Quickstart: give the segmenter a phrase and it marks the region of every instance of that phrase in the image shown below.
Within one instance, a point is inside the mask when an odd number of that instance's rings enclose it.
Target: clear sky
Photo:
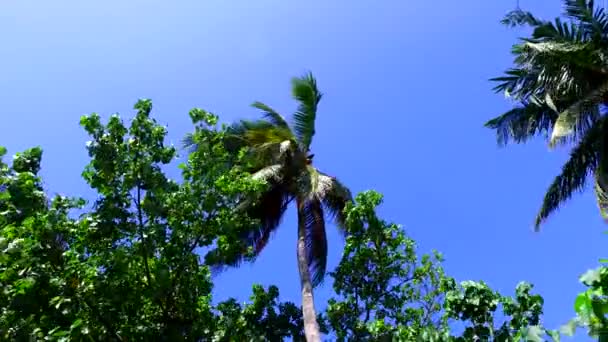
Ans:
[[[317,167],[340,178],[356,192],[373,188],[386,196],[380,213],[388,220],[402,224],[424,252],[434,248],[444,252],[448,272],[460,280],[485,280],[494,288],[510,295],[520,280],[531,281],[546,300],[546,326],[558,327],[573,315],[573,299],[579,290],[578,276],[606,256],[604,229],[590,190],[575,198],[537,233],[532,232],[533,219],[545,190],[567,156],[567,150],[549,151],[543,140],[504,149],[497,148],[493,132],[483,127],[483,122],[509,109],[510,103],[492,92],[488,79],[499,74],[511,64],[510,46],[524,32],[505,28],[498,23],[504,14],[515,7],[515,0],[497,1],[310,0],[306,1],[264,0],[158,0],[52,1],[14,0],[0,2],[0,138],[12,153],[37,144],[45,150],[43,169],[47,189],[75,195],[90,194],[80,174],[86,162],[85,135],[78,125],[80,115],[97,112],[106,116],[117,111],[128,119],[138,97],[152,98],[157,119],[169,126],[170,136],[175,145],[190,128],[187,110],[196,106],[218,113],[224,121],[258,115],[249,105],[255,100],[266,102],[288,115],[295,107],[290,98],[289,78],[312,69],[325,96],[321,104],[313,146]],[[253,283],[278,284],[284,300],[300,301],[295,254],[295,214],[291,210],[281,229],[255,265],[229,271],[216,280],[216,296],[246,299]],[[521,6],[549,19],[560,12],[560,2],[521,0]],[[329,270],[337,265],[343,242],[331,226]],[[330,282],[316,292],[316,303],[321,308],[331,292]]]

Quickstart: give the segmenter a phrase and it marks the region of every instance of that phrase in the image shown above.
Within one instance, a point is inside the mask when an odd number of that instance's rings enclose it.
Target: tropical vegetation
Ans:
[[[290,203],[295,201],[298,219],[297,236],[297,256],[302,292],[302,304],[307,341],[320,341],[320,334],[313,297],[313,287],[321,283],[326,273],[328,246],[326,234],[325,211],[333,217],[340,228],[345,229],[343,212],[347,202],[352,200],[351,191],[336,178],[324,173],[313,166],[313,155],[310,150],[315,131],[315,120],[322,95],[312,74],[308,74],[292,79],[292,94],[298,105],[291,124],[272,107],[257,101],[252,106],[264,112],[264,118],[256,121],[242,120],[230,126],[226,131],[225,144],[228,151],[234,154],[243,151],[245,155],[241,169],[267,185],[262,193],[253,197],[244,197],[237,209],[247,213],[248,217],[258,220],[259,225],[242,236],[247,246],[252,248],[255,255],[261,253],[272,235],[278,227]],[[188,135],[185,140],[185,145],[195,152],[199,146],[192,135]],[[248,252],[244,249],[244,253],[223,261],[230,265],[237,265]]]
[[[593,176],[597,202],[603,219],[608,221],[608,124],[606,113],[608,102],[608,63],[606,65],[608,28],[608,16],[607,11],[592,0],[563,0],[564,15],[551,21],[541,20],[535,14],[518,9],[508,14],[502,22],[509,26],[527,26],[532,28],[532,34],[513,46],[514,66],[506,71],[505,75],[492,80],[499,83],[494,89],[516,102],[516,106],[507,112],[487,122],[486,126],[496,131],[499,145],[504,145],[511,141],[521,143],[539,135],[546,137],[551,148],[560,145],[572,145],[570,155],[559,174],[553,181],[546,193],[535,223],[536,229],[554,212],[576,192],[583,190],[589,176]],[[580,281],[587,289],[577,296],[574,305],[576,316],[561,330],[571,336],[578,326],[587,329],[589,335],[601,341],[608,341],[608,297],[608,268],[602,266],[588,271],[580,277]]]
[[[543,326],[544,300],[527,281],[519,282],[512,295],[500,294],[483,281],[457,281],[443,268],[444,258],[440,252],[422,253],[404,228],[379,216],[382,194],[368,189],[353,196],[343,183],[316,168],[311,150],[321,93],[311,72],[292,79],[291,88],[297,107],[290,121],[269,106],[257,101],[252,106],[263,112],[263,118],[221,125],[218,116],[197,107],[189,112],[193,130],[184,139],[187,155],[180,159],[177,148],[166,143],[168,131],[153,118],[151,100],[137,100],[134,116],[128,121],[116,113],[105,120],[98,114],[84,115],[79,123],[90,138],[85,147],[90,160],[81,174],[93,193],[76,196],[50,194],[42,176],[43,147],[32,147],[7,160],[7,148],[0,147],[0,341],[317,341],[323,338],[332,341],[557,341],[581,328],[598,341],[608,341],[608,267],[601,265],[579,277],[586,290],[574,297],[574,317],[559,329]],[[564,16],[549,22],[519,8],[505,16],[504,25],[530,27],[533,33],[513,46],[514,64],[497,82],[495,89],[516,102],[515,107],[485,124],[496,132],[499,144],[522,143],[536,136],[544,136],[551,146],[572,145],[570,157],[547,191],[535,222],[537,228],[593,176],[600,212],[608,220],[608,124],[605,113],[608,102],[608,14],[591,0],[563,0]],[[255,260],[270,241],[292,201],[297,212],[297,261],[302,293],[301,305],[282,300],[277,286],[254,284],[247,304],[223,294],[219,299],[212,289],[223,268]],[[337,267],[327,270],[326,218],[332,218],[346,240]],[[315,307],[313,289],[331,277],[331,296],[327,302]],[[176,181],[167,176],[178,163],[179,176]]]
[[[0,163],[0,280],[3,290],[0,296],[0,339],[8,341],[259,341],[305,340],[305,324],[300,306],[280,300],[278,287],[253,285],[251,300],[244,305],[231,298],[216,300],[212,297],[214,264],[243,257],[244,236],[260,227],[259,218],[250,218],[242,203],[268,191],[268,185],[236,165],[248,165],[248,154],[233,155],[225,148],[233,128],[217,125],[218,117],[201,109],[194,109],[189,113],[195,128],[192,137],[199,145],[180,166],[182,176],[179,181],[171,181],[164,172],[176,158],[176,149],[165,144],[167,130],[151,117],[152,103],[141,99],[135,106],[136,113],[129,126],[116,114],[104,124],[98,114],[84,116],[80,123],[92,139],[86,144],[91,161],[83,172],[83,177],[97,195],[93,201],[63,195],[51,196],[45,191],[41,175],[42,150],[38,146],[16,154],[12,161]],[[492,290],[483,282],[457,282],[446,274],[441,265],[443,258],[439,253],[418,254],[416,244],[398,225],[382,220],[375,212],[383,197],[372,190],[359,194],[345,205],[342,223],[348,234],[342,260],[330,274],[335,294],[318,315],[319,331],[332,341],[381,340],[468,341],[475,337],[485,341],[492,336],[497,340],[526,338],[540,341],[541,336],[556,336],[556,332],[541,326],[543,299],[525,282],[518,286],[514,297],[504,296]],[[465,328],[460,332],[449,329],[455,322]],[[255,251],[251,251],[245,258],[255,258]]]
[[[514,66],[506,71],[504,76],[492,79],[498,83],[494,90],[503,93],[517,104],[513,109],[487,122],[486,126],[496,131],[499,144],[503,145],[511,141],[519,144],[537,135],[546,137],[551,147],[566,144],[573,144],[570,157],[547,191],[535,222],[536,228],[576,192],[584,188],[588,176],[593,174],[598,204],[603,217],[608,220],[608,163],[604,109],[608,102],[608,71],[606,61],[607,54],[608,16],[603,8],[588,0],[564,0],[564,17],[549,21],[542,20],[530,13],[519,9],[508,14],[502,22],[510,26],[530,26],[533,30],[530,37],[522,38],[520,43],[513,46]]]

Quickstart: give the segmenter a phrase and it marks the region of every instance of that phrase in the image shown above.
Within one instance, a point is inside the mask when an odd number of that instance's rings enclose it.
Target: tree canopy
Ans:
[[[167,130],[152,117],[150,100],[139,100],[135,106],[135,115],[128,127],[118,115],[113,115],[104,123],[97,114],[82,117],[81,124],[92,139],[86,144],[90,159],[82,176],[96,193],[94,201],[62,195],[51,196],[45,191],[41,177],[42,149],[37,147],[16,154],[12,161],[0,163],[0,249],[0,282],[4,290],[0,296],[0,335],[2,340],[103,341],[229,341],[236,340],[261,341],[304,340],[302,310],[295,304],[281,301],[278,288],[253,285],[251,299],[246,305],[228,297],[214,303],[211,293],[213,282],[212,267],[218,259],[242,253],[244,246],[241,234],[256,226],[258,222],[237,209],[243,196],[263,192],[266,186],[241,168],[231,166],[235,156],[225,149],[227,126],[218,126],[218,117],[203,110],[192,109],[190,116],[195,127],[193,136],[200,145],[180,166],[182,179],[170,180],[163,170],[176,158],[176,149],[165,144]],[[383,198],[379,193],[368,191],[360,194],[345,209],[345,228],[348,234],[342,260],[330,274],[335,294],[319,314],[320,329],[330,340],[382,340],[386,338],[467,341],[474,335],[483,340],[507,340],[525,336],[539,341],[542,334],[555,335],[540,325],[543,299],[531,292],[532,286],[524,282],[518,286],[515,297],[505,297],[490,289],[485,283],[468,281],[458,283],[447,275],[441,265],[443,258],[439,253],[418,255],[415,243],[400,226],[377,217],[376,208]],[[452,329],[453,322],[459,322],[466,328],[461,333]]]

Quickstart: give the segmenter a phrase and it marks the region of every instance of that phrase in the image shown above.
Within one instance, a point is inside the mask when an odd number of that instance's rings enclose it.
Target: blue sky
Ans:
[[[160,1],[156,0],[48,1],[1,1],[0,88],[0,138],[12,153],[36,144],[44,147],[44,172],[47,189],[75,195],[90,193],[79,174],[87,161],[85,147],[86,136],[78,125],[79,116],[93,112],[131,116],[133,104],[141,97],[153,99],[155,116],[168,127],[174,144],[190,129],[187,111],[196,106],[218,113],[224,121],[258,115],[248,104],[260,99],[287,114],[295,108],[289,94],[289,78],[312,69],[325,96],[321,105],[313,147],[317,167],[340,178],[356,192],[372,188],[386,195],[381,213],[385,219],[401,223],[418,242],[422,252],[435,248],[444,253],[448,272],[460,280],[484,280],[497,290],[511,294],[519,280],[530,280],[546,299],[546,325],[556,327],[572,316],[574,295],[581,289],[576,278],[603,256],[606,240],[591,190],[575,198],[537,233],[532,232],[532,222],[546,188],[568,155],[566,150],[550,151],[540,139],[526,145],[497,148],[493,132],[482,127],[485,121],[509,109],[510,103],[492,92],[488,78],[498,75],[511,64],[510,45],[525,32],[505,28],[497,21],[515,6],[515,0],[503,1],[352,1],[206,0]],[[216,281],[217,296],[247,299],[253,283],[279,285],[283,299],[300,302],[295,255],[295,220],[293,210],[257,264],[226,272]],[[560,13],[560,2],[521,0],[521,6],[548,18]],[[339,261],[343,241],[331,228],[329,269]],[[331,292],[329,282],[317,291],[316,304],[321,308]]]

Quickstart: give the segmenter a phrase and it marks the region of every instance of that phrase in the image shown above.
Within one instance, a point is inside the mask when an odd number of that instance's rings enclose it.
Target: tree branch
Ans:
[[[148,285],[151,286],[151,275],[148,262],[148,256],[147,243],[144,234],[144,224],[143,211],[141,205],[141,187],[140,180],[138,180],[136,192],[136,204],[138,219],[138,229],[142,243],[142,248],[143,260],[145,269],[145,273]]]

